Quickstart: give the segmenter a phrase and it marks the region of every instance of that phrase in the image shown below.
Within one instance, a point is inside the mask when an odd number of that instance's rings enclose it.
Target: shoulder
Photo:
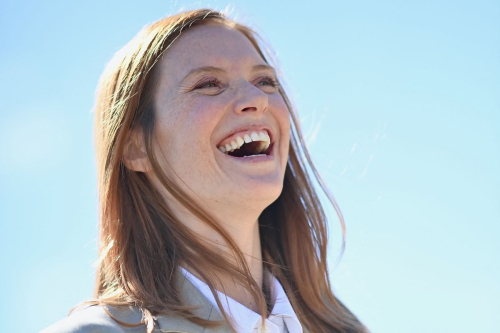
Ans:
[[[136,324],[141,323],[142,313],[138,308],[132,307],[114,307],[106,306],[106,310],[100,305],[85,305],[77,308],[67,317],[43,330],[39,333],[95,333],[99,332],[114,333],[142,333],[147,331],[145,325],[141,325],[137,327],[129,327],[120,324],[111,317],[107,312],[111,313],[117,320],[130,324]]]

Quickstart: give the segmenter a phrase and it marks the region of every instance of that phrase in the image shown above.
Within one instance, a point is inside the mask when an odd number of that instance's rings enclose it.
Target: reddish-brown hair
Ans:
[[[222,13],[205,9],[199,9],[182,13],[162,19],[143,29],[136,37],[117,53],[107,66],[100,80],[95,107],[95,136],[98,171],[100,211],[100,234],[98,270],[95,295],[97,303],[112,305],[132,305],[140,307],[145,314],[144,322],[150,332],[153,328],[153,316],[161,314],[177,315],[207,327],[219,324],[193,316],[189,304],[184,304],[174,282],[176,270],[182,262],[192,268],[210,287],[221,309],[221,303],[215,291],[216,271],[223,271],[232,276],[251,294],[265,319],[269,313],[269,298],[253,279],[242,254],[235,243],[210,215],[198,207],[167,178],[161,169],[153,152],[152,143],[155,126],[153,96],[158,78],[155,64],[182,33],[191,27],[211,23],[224,24],[240,31],[249,39],[266,62],[270,59],[256,33],[249,28],[229,19]],[[289,157],[284,179],[283,190],[279,198],[262,212],[259,223],[264,268],[272,272],[282,284],[301,323],[312,332],[362,332],[366,330],[360,322],[334,295],[330,285],[327,264],[327,219],[310,176],[315,178],[330,199],[339,216],[344,235],[345,229],[341,213],[315,169],[307,152],[296,115],[284,90],[280,84],[280,92],[289,108],[292,126]],[[236,265],[202,242],[180,221],[174,216],[163,198],[143,173],[131,171],[124,166],[122,159],[131,132],[137,130],[142,134],[152,168],[161,183],[179,202],[222,235],[238,261]],[[222,310],[224,318],[228,319],[227,314]]]

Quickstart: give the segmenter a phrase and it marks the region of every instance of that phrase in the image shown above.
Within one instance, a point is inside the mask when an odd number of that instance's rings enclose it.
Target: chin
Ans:
[[[272,181],[268,179],[267,180],[259,179],[253,179],[249,181],[244,185],[239,187],[240,191],[244,188],[246,201],[251,203],[257,207],[264,209],[278,199],[282,192],[283,188],[283,179],[282,178],[278,179],[275,179]],[[250,200],[248,199],[253,198]]]

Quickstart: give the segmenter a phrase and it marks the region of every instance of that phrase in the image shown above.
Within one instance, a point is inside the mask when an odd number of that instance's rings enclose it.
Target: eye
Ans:
[[[258,86],[268,86],[273,87],[273,88],[278,86],[278,83],[276,79],[268,76],[265,77],[261,78],[260,78],[257,83]]]
[[[207,79],[209,80],[205,80],[197,84],[194,88],[195,89],[200,89],[215,88],[220,87],[221,84],[220,83],[217,79]]]

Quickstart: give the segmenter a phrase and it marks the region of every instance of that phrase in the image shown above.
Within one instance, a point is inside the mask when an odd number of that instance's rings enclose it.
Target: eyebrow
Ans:
[[[211,66],[203,66],[205,67],[201,67],[193,69],[180,81],[183,82],[190,77],[198,74],[205,73],[211,73],[215,75],[220,75],[226,73],[226,71],[220,68]],[[271,71],[272,72],[274,76],[276,76],[276,72],[274,68],[268,65],[262,64],[258,65],[256,65],[252,67],[251,71],[253,72],[263,70]]]

